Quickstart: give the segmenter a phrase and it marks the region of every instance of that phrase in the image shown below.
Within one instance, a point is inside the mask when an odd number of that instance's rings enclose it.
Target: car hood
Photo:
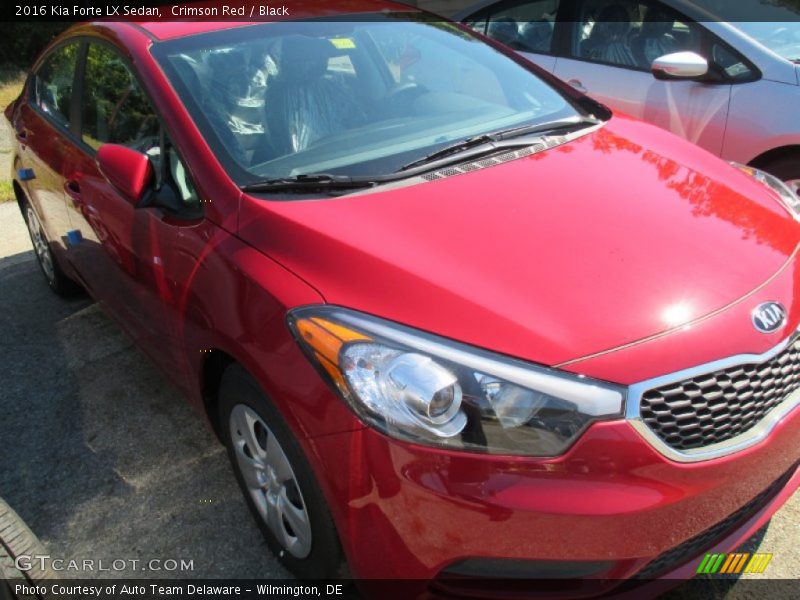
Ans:
[[[350,307],[471,344],[551,366],[618,347],[681,327],[733,304],[766,283],[791,261],[800,236],[798,224],[766,188],[712,155],[660,129],[627,118],[615,117],[603,127],[578,139],[537,154],[439,180],[336,198],[276,202],[243,195],[238,234],[316,288],[329,303]]]

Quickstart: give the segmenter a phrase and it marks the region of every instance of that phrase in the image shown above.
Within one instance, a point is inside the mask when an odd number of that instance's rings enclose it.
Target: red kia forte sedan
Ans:
[[[360,0],[318,11],[290,8],[291,20],[260,23],[93,23],[74,27],[54,42],[35,63],[23,93],[5,112],[16,134],[14,186],[45,277],[57,294],[84,287],[174,382],[210,423],[226,446],[242,491],[271,548],[292,572],[307,577],[407,578],[452,591],[485,577],[559,578],[567,588],[588,580],[690,576],[705,552],[731,550],[764,524],[798,486],[800,450],[800,258],[800,202],[781,182],[752,169],[734,167],[665,131],[610,112],[514,54],[458,25],[397,5]]]

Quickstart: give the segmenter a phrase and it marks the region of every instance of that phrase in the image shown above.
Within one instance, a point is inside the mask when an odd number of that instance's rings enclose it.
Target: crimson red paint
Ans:
[[[611,561],[610,577],[625,578],[736,512],[785,474],[791,478],[714,542],[714,550],[729,551],[765,522],[800,484],[793,472],[800,457],[800,412],[788,412],[764,439],[746,449],[700,462],[679,462],[661,453],[630,425],[634,415],[592,424],[564,454],[555,458],[511,457],[437,449],[394,439],[364,425],[312,366],[287,327],[287,314],[297,306],[336,304],[510,357],[625,386],[733,356],[765,354],[800,325],[797,253],[800,225],[764,186],[704,151],[664,131],[618,114],[588,134],[545,151],[452,177],[298,201],[272,199],[268,193],[244,193],[223,167],[151,51],[155,43],[249,24],[199,22],[109,23],[78,25],[53,43],[96,39],[116,49],[135,72],[202,199],[202,214],[191,218],[156,208],[133,208],[155,175],[145,154],[108,144],[95,154],[72,128],[59,126],[31,103],[31,86],[5,113],[19,134],[14,168],[34,168],[36,180],[15,182],[39,216],[53,252],[67,274],[83,284],[213,425],[216,416],[206,362],[215,352],[242,364],[272,400],[298,440],[325,496],[353,574],[359,578],[432,578],[464,559],[508,559],[538,561]],[[750,310],[763,301],[781,301],[788,315],[785,327],[765,336],[750,325]],[[294,14],[308,16],[371,12],[392,4],[341,1],[321,11],[308,2]],[[694,554],[670,564],[666,575],[692,576]],[[538,77],[578,102],[580,94],[528,64]],[[84,240],[71,248],[61,240],[76,228]],[[525,63],[501,47],[493,46],[510,60]]]
[[[97,151],[97,164],[100,171],[120,192],[123,196],[129,198],[134,205],[139,200],[147,187],[152,184],[153,172],[152,165],[147,156],[141,153],[123,146],[112,144],[104,144]]]

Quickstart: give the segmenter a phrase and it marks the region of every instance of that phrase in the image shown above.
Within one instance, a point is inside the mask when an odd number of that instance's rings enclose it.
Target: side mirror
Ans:
[[[124,146],[113,144],[104,144],[98,150],[96,160],[99,170],[109,183],[121,193],[127,200],[136,205],[152,182],[154,174],[152,165],[148,157],[144,154]]]
[[[690,51],[685,51],[665,55],[660,57],[653,62],[651,68],[653,74],[656,79],[663,80],[688,79],[696,79],[704,77],[708,74],[709,68],[708,61],[700,55]]]

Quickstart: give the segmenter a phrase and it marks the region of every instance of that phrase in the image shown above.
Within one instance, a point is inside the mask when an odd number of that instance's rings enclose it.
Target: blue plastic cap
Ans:
[[[20,168],[18,171],[18,175],[21,181],[26,181],[31,180],[35,178],[35,174],[32,168]]]
[[[80,230],[72,230],[68,231],[66,235],[68,243],[73,246],[79,244],[82,240],[82,235]]]

